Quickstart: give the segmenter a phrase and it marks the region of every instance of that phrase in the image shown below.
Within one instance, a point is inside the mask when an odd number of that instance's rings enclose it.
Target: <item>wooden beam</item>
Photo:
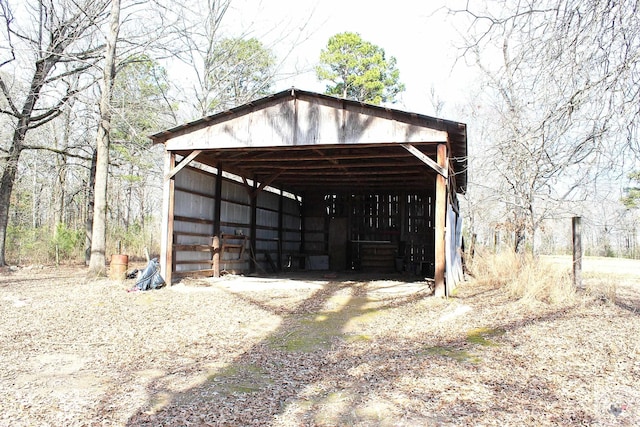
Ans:
[[[436,178],[435,234],[435,297],[443,297],[446,295],[445,281],[446,255],[445,232],[446,221],[447,179],[440,173]],[[447,148],[445,144],[439,144],[437,150],[437,155],[438,165],[445,169],[447,164]]]
[[[276,179],[285,171],[281,170],[269,177],[264,181],[260,183],[260,185],[251,193],[252,197],[255,196],[267,186],[271,184]]]
[[[212,239],[213,254],[212,257],[213,277],[220,277],[220,240],[218,235],[214,235]]]
[[[280,190],[278,200],[278,232],[277,255],[277,266],[276,271],[281,273],[283,262],[282,253],[282,249],[284,238],[284,201],[283,190]]]
[[[381,159],[398,158],[403,153],[396,153],[390,150],[386,150],[382,153],[360,149],[361,153],[343,153],[351,147],[335,150],[319,156],[316,149],[316,154],[304,154],[300,155],[298,150],[291,155],[284,155],[281,151],[277,151],[279,155],[273,156],[269,153],[269,157],[263,156],[242,157],[238,158],[229,157],[225,157],[225,162],[234,165],[240,164],[263,163],[273,162],[276,164],[283,162],[289,162],[296,163],[313,161],[334,160],[352,160],[375,159]],[[410,157],[409,153],[401,157]],[[390,148],[388,146],[384,147],[375,147],[378,148]],[[250,152],[246,152],[247,156]]]
[[[194,160],[197,156],[201,154],[203,150],[194,150],[177,165],[172,168],[165,176],[165,180],[171,179],[181,170]]]
[[[160,261],[161,269],[161,273],[166,283],[170,286],[172,282],[173,264],[173,240],[174,218],[175,183],[173,179],[168,179],[164,181],[163,190],[162,228],[161,237],[161,257]],[[165,163],[164,167],[167,172],[171,170],[175,167],[175,153],[167,151],[165,154]]]
[[[256,245],[257,241],[257,196],[258,190],[257,186],[257,182],[254,178],[253,182],[255,188],[253,192],[250,192],[252,195],[250,199],[250,213],[251,217],[250,222],[250,254],[251,260],[249,261],[250,273],[254,273],[258,266],[256,258],[255,260],[255,255],[257,251]]]
[[[291,164],[283,164],[275,162],[271,163],[267,162],[257,165],[261,171],[286,169],[287,173],[290,173],[309,170],[318,171],[335,170],[337,166],[333,163],[325,163],[305,164],[302,162]],[[405,168],[413,165],[406,161],[384,161],[366,162],[367,159],[363,158],[356,161],[340,164],[342,168],[356,169],[367,168]],[[385,159],[389,159],[391,155],[387,154]],[[416,167],[424,168],[420,165],[417,165]]]
[[[399,144],[404,148],[412,154],[421,161],[430,167],[447,180],[448,175],[447,166],[448,162],[444,164],[440,164],[440,161],[436,162],[423,153],[418,149],[412,145],[408,144]],[[444,144],[438,144],[438,155],[440,152],[440,147]]]
[[[213,217],[214,220],[213,235],[220,235],[221,231],[221,215],[222,193],[222,183],[223,181],[222,168],[220,164],[218,164],[217,169],[217,174],[215,184],[214,208]]]

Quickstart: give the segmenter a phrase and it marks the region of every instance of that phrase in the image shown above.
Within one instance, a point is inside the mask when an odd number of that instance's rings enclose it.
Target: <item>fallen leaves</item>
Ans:
[[[639,420],[640,398],[636,385],[640,377],[639,333],[640,317],[634,312],[587,296],[574,305],[524,304],[506,297],[499,290],[464,284],[455,299],[443,300],[429,297],[430,284],[397,277],[375,281],[356,275],[317,278],[313,276],[187,280],[171,288],[148,292],[126,293],[128,284],[103,280],[85,282],[82,269],[43,269],[0,276],[0,333],[3,368],[0,372],[0,425],[130,426],[311,425],[516,425],[591,424],[630,425]]]

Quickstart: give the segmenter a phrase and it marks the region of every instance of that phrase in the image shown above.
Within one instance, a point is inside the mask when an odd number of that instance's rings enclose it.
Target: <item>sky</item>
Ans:
[[[412,0],[397,0],[393,2],[378,2],[355,0],[280,0],[276,2],[264,0],[233,0],[230,9],[225,17],[225,32],[248,31],[273,49],[280,58],[287,57],[280,72],[289,76],[278,81],[274,88],[275,92],[292,87],[311,91],[324,92],[325,84],[317,80],[313,68],[331,36],[344,31],[358,32],[363,39],[384,49],[387,56],[396,57],[401,80],[407,88],[393,108],[424,114],[433,115],[434,110],[430,95],[433,86],[438,96],[445,100],[444,119],[461,120],[455,116],[455,105],[464,103],[465,91],[471,78],[468,70],[460,60],[454,69],[458,52],[452,45],[458,34],[446,12],[442,8],[445,0],[420,1]]]

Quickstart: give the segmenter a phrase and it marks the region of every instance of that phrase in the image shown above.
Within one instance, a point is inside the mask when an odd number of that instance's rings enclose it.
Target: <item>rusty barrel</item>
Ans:
[[[111,258],[110,267],[110,272],[109,277],[114,280],[125,280],[128,266],[128,255],[113,254]]]

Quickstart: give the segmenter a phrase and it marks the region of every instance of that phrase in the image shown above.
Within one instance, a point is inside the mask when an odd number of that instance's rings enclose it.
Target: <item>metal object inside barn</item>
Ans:
[[[290,89],[217,114],[152,135],[151,140],[165,145],[165,171],[161,257],[162,275],[170,283],[180,277],[197,275],[216,276],[223,272],[260,274],[290,270],[328,270],[332,271],[401,272],[435,278],[437,295],[448,294],[461,278],[461,220],[457,195],[465,192],[467,143],[465,124],[294,89]]]

